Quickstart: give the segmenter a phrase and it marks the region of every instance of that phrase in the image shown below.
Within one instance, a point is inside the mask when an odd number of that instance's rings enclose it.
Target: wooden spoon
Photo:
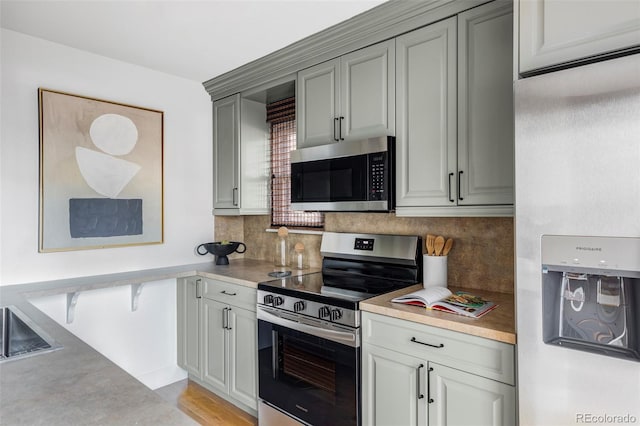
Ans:
[[[451,249],[453,245],[453,240],[452,238],[448,238],[445,243],[444,248],[442,254],[442,256],[447,256]]]
[[[431,256],[434,252],[434,246],[435,236],[427,233],[426,238],[426,245],[427,255]]]
[[[440,256],[444,247],[445,243],[444,237],[442,236],[437,236],[435,239],[434,243],[435,253],[436,256]]]

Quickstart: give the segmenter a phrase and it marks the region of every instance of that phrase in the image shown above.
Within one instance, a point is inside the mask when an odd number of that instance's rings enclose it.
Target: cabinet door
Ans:
[[[391,40],[350,53],[341,57],[340,96],[340,114],[339,123],[340,127],[339,136],[345,140],[354,140],[383,135],[395,136],[395,42]]]
[[[456,151],[457,138],[456,133],[456,18],[453,17],[396,38],[396,76],[397,84],[396,105],[398,117],[396,149],[397,161],[396,190],[398,207],[455,205]]]
[[[434,363],[429,363],[428,379],[429,383],[429,403],[428,414],[430,426],[507,426],[516,424],[515,415],[515,387]]]
[[[514,204],[514,139],[513,86],[512,82],[513,58],[512,34],[513,22],[512,3],[494,2],[470,10],[458,16],[458,205],[487,205]]]
[[[300,71],[297,78],[296,95],[297,139],[297,148],[301,148],[339,142],[337,129],[339,113],[339,74],[340,60],[337,58]]]
[[[213,103],[213,138],[214,160],[214,208],[238,208],[239,199],[239,149],[240,127],[240,95],[236,94]]]
[[[186,370],[189,374],[201,378],[200,349],[200,299],[197,297],[198,287],[201,283],[201,278],[186,278],[177,280],[177,332],[178,342],[177,346],[178,350],[177,359],[178,365]]]
[[[218,390],[228,394],[228,377],[226,368],[227,362],[227,336],[226,331],[223,327],[227,322],[227,305],[210,299],[202,299],[203,351],[203,381]]]
[[[390,426],[397,425],[414,426],[427,424],[426,407],[426,364],[423,360],[373,345],[365,344],[362,348],[362,407],[363,425]]]
[[[229,384],[229,392],[230,396],[252,408],[257,410],[257,362],[256,358],[257,350],[257,321],[255,312],[231,306],[229,312],[229,350],[228,354]]]
[[[639,46],[640,42],[640,4],[637,0],[633,1],[576,1],[554,0],[519,0],[519,60],[521,73],[579,60],[584,58]]]

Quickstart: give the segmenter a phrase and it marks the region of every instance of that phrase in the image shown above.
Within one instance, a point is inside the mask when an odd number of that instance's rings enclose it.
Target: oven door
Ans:
[[[286,313],[281,314],[273,310],[258,306],[259,375],[259,395],[260,399],[304,422],[316,426],[329,425],[358,425],[360,417],[360,405],[359,401],[360,387],[359,359],[360,355],[359,340],[355,334],[357,330],[340,330],[338,326],[333,326],[331,331],[312,325],[313,319],[305,318],[300,322],[292,321]]]

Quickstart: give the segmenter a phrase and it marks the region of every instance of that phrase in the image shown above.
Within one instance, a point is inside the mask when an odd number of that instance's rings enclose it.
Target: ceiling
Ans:
[[[1,0],[1,27],[97,54],[193,80],[203,82],[240,66],[383,3],[383,0],[237,0],[167,1],[145,0],[140,1],[118,0],[105,1],[95,0],[69,1],[47,0]]]

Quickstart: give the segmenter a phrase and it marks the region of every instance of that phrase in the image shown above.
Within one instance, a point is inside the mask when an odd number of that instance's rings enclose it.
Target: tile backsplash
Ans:
[[[448,257],[448,285],[510,293],[514,292],[514,218],[474,218],[418,218],[397,217],[392,213],[325,213],[325,231],[409,235],[420,235],[424,239],[426,234],[442,235],[446,238],[454,238],[454,245]],[[271,261],[278,234],[264,231],[270,227],[270,216],[215,216],[215,241],[223,240],[242,241],[247,245],[247,251],[242,255],[235,254],[229,257],[244,257]],[[304,243],[310,266],[315,267],[321,266],[320,246],[321,235],[305,234],[289,234],[290,245],[300,242]]]

